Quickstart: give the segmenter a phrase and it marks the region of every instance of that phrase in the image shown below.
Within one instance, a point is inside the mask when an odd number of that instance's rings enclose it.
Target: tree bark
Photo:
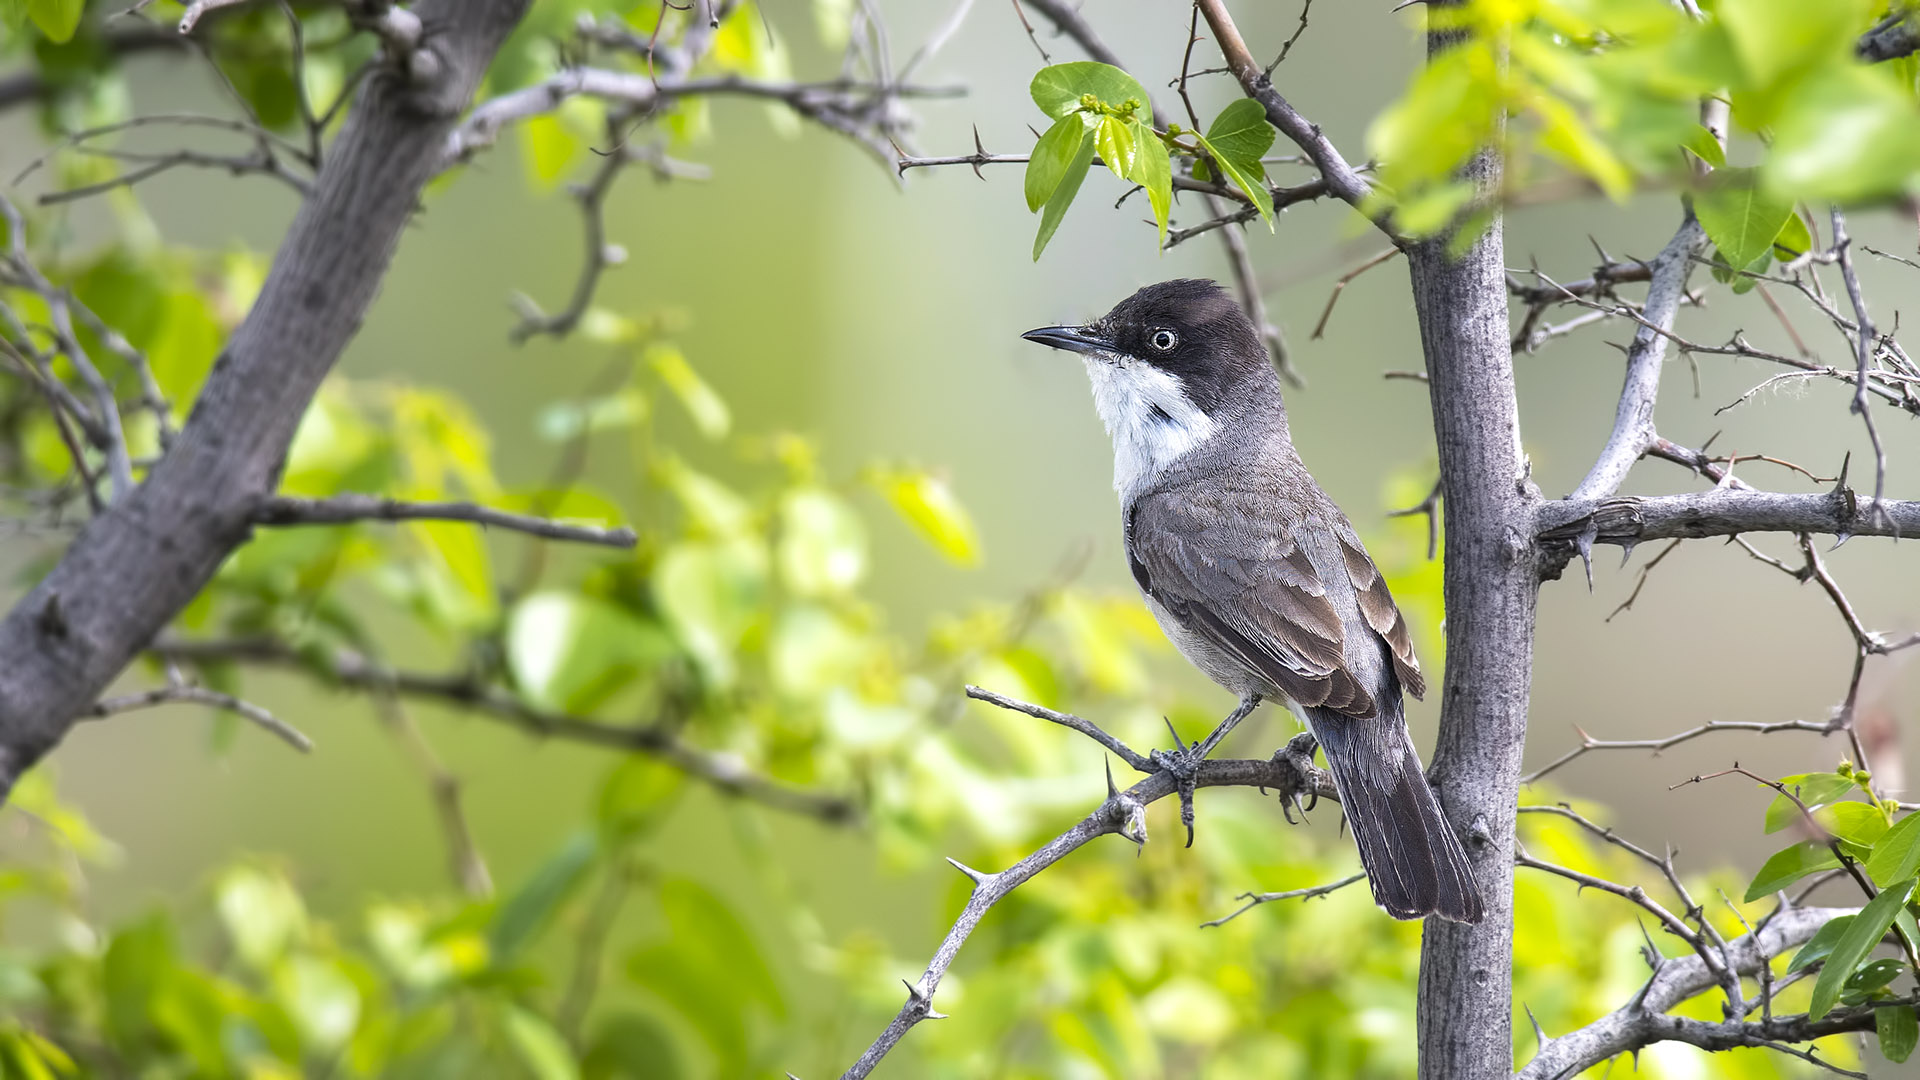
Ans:
[[[426,33],[412,54],[393,58],[368,82],[282,244],[257,301],[216,362],[176,443],[140,486],[92,521],[50,574],[0,622],[0,796],[52,747],[139,651],[206,585],[226,557],[248,538],[258,505],[274,491],[291,438],[313,395],[359,327],[427,181],[441,168],[446,138],[504,39],[523,16],[527,0],[424,0],[414,9]]]
[[[1418,1018],[1419,1076],[1426,1080],[1496,1077],[1511,1075],[1512,887],[1515,810],[1526,724],[1538,581],[1531,514],[1538,497],[1529,481],[1522,451],[1511,358],[1501,220],[1496,216],[1484,234],[1457,259],[1450,255],[1446,238],[1430,240],[1408,250],[1412,287],[1425,354],[1444,497],[1446,540],[1444,590],[1448,647],[1438,740],[1429,772],[1441,803],[1466,845],[1485,903],[1486,917],[1476,926],[1428,920],[1423,936]],[[1501,164],[1494,152],[1476,157],[1465,173],[1485,196],[1498,186]],[[1437,35],[1429,41],[1432,52],[1449,45]]]

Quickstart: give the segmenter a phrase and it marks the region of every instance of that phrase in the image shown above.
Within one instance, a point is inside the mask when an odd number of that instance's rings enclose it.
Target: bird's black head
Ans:
[[[1209,415],[1249,382],[1273,375],[1267,355],[1252,324],[1238,303],[1213,280],[1178,279],[1144,287],[1114,307],[1107,315],[1083,327],[1045,327],[1022,335],[1030,340],[1079,353],[1143,362],[1172,375],[1194,404]]]

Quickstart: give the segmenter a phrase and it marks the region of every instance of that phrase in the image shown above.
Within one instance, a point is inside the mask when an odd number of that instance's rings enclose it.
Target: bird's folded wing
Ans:
[[[1396,674],[1405,690],[1417,699],[1423,698],[1425,689],[1424,677],[1414,652],[1408,626],[1393,599],[1383,577],[1371,559],[1350,523],[1342,518],[1336,529],[1349,580],[1355,592],[1360,612],[1367,623],[1389,646]]]
[[[1156,494],[1137,502],[1128,524],[1132,570],[1142,589],[1180,622],[1267,679],[1300,705],[1324,707],[1357,716],[1372,716],[1376,706],[1369,691],[1346,666],[1344,629],[1320,573],[1269,508],[1227,507],[1216,499]]]

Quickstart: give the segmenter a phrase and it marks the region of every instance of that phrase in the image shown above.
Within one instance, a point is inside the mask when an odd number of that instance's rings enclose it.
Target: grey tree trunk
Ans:
[[[1525,737],[1539,576],[1534,551],[1534,490],[1526,474],[1513,376],[1501,220],[1497,216],[1483,235],[1456,259],[1442,238],[1408,251],[1412,288],[1426,359],[1443,491],[1446,538],[1444,592],[1448,646],[1439,732],[1430,770],[1441,804],[1464,841],[1486,904],[1486,918],[1472,926],[1428,920],[1423,935],[1418,1014],[1419,1076],[1424,1080],[1502,1077],[1511,1075],[1512,885],[1517,793]],[[1502,165],[1494,152],[1477,157],[1465,172],[1484,196],[1497,189]],[[1447,48],[1445,37],[1433,36],[1429,51]]]
[[[314,393],[359,327],[427,181],[441,168],[446,138],[498,49],[524,12],[527,0],[424,0],[414,9],[425,32],[405,56],[394,56],[369,80],[277,254],[259,298],[217,361],[178,440],[141,485],[89,524],[55,569],[0,622],[0,795],[65,735],[75,719],[206,584],[229,553],[246,540],[257,508],[275,489],[290,440]]]

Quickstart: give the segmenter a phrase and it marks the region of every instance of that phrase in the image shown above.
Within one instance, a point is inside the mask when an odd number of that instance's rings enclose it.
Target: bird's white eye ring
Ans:
[[[1179,341],[1177,334],[1169,329],[1161,328],[1153,331],[1149,340],[1151,347],[1160,352],[1169,352],[1177,346]]]

